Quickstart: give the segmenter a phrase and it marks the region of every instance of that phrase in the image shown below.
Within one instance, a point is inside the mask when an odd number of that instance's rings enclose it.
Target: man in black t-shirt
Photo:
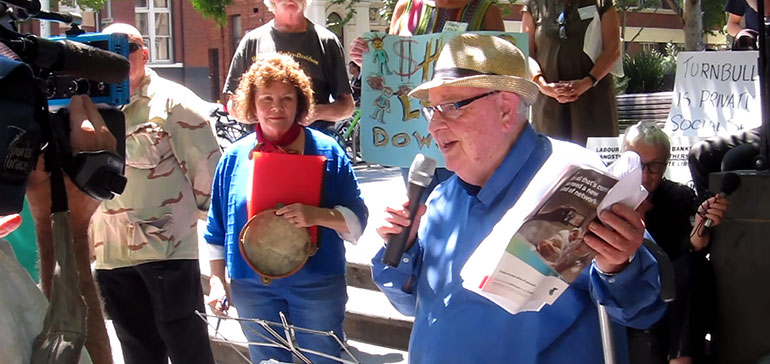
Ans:
[[[240,81],[241,75],[249,69],[258,54],[277,52],[292,56],[301,66],[311,79],[316,102],[314,115],[310,115],[301,124],[321,130],[329,129],[335,122],[349,118],[354,109],[354,105],[351,88],[348,82],[342,46],[334,33],[323,27],[312,22],[304,16],[303,11],[308,5],[305,0],[284,0],[274,3],[270,0],[264,0],[269,10],[275,13],[275,19],[247,33],[241,41],[232,60],[223,93],[230,95],[234,94]]]

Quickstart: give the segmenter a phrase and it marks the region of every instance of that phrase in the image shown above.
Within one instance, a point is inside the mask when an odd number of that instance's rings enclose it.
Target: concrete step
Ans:
[[[394,309],[384,294],[380,292],[372,280],[370,264],[350,262],[348,265],[346,278],[348,286],[348,293],[349,299],[346,310],[344,329],[348,339],[354,340],[374,345],[406,351],[412,326],[413,318],[402,315]],[[204,294],[208,294],[208,286],[209,276],[203,273],[201,277]],[[237,322],[232,321],[238,336],[244,341]],[[223,354],[232,351],[223,344]],[[226,355],[229,361],[232,353]],[[212,329],[212,342],[214,338]],[[225,325],[224,320],[221,326]]]
[[[364,364],[393,363],[407,363],[407,357],[406,349],[411,325],[410,318],[398,313],[381,293],[359,288],[349,287],[348,292],[350,298],[348,303],[345,324],[345,330],[347,337],[347,344],[353,355],[357,360]],[[222,320],[218,323],[216,318],[209,318],[209,333],[216,362],[222,364],[232,364],[249,363],[243,358],[248,358],[247,341],[238,322],[234,320]],[[237,317],[237,308],[230,308],[229,316]],[[373,316],[366,312],[380,312],[382,316]],[[349,355],[344,355],[343,359],[352,360]],[[385,341],[388,345],[379,343]],[[369,305],[369,309],[364,308]]]
[[[394,308],[382,292],[348,286],[348,302],[346,306],[345,327],[345,332],[348,338],[378,345],[406,351],[408,349],[409,337],[412,328],[413,318],[401,314]]]
[[[412,328],[413,318],[403,315],[397,311],[380,291],[348,286],[348,300],[344,325],[345,333],[348,339],[368,344],[377,347],[397,349],[396,351],[404,351],[408,349],[409,336]],[[222,320],[219,324],[219,330],[215,331],[217,320],[210,317],[209,333],[213,343],[217,343],[217,350],[221,351],[223,358],[223,362],[228,362],[238,357],[233,350],[232,345],[220,341],[225,338],[241,350],[246,351],[244,343],[246,340],[237,321],[233,320]],[[237,318],[237,309],[232,306],[229,314]]]
[[[413,318],[401,314],[394,308],[387,298],[377,287],[372,280],[370,264],[348,262],[346,281],[348,285],[348,293],[349,299],[346,307],[345,332],[349,338],[388,347],[396,348],[402,350],[407,350],[412,326]]]
[[[349,262],[347,265],[346,281],[348,286],[376,291],[380,291],[372,279],[371,269],[372,269],[371,265],[362,263]]]
[[[347,341],[348,348],[353,356],[343,354],[342,359],[354,362],[357,360],[362,364],[404,364],[408,363],[408,359],[407,352],[393,349],[380,347],[365,343],[352,340]],[[215,360],[217,364],[250,364],[247,346],[240,344],[232,344],[222,341],[212,339],[212,347],[214,354]]]

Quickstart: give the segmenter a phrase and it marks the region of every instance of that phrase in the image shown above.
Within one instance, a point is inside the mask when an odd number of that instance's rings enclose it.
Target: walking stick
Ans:
[[[665,302],[672,302],[676,297],[673,267],[669,258],[663,249],[651,240],[645,239],[643,244],[654,257],[657,260],[660,280],[660,297]],[[616,364],[614,340],[612,332],[611,320],[604,306],[600,304],[597,306],[605,364]]]

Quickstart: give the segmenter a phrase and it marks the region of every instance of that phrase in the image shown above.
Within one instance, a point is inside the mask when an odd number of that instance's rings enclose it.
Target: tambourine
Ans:
[[[246,262],[261,276],[262,283],[269,284],[273,279],[288,277],[301,269],[310,257],[315,254],[318,248],[312,241],[307,228],[297,228],[285,218],[275,214],[276,209],[267,209],[253,216],[242,229],[238,239],[241,253]]]

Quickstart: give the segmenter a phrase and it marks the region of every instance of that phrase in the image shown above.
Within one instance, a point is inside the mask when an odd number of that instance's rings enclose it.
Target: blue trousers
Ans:
[[[280,285],[284,282],[274,282],[270,285],[263,285],[259,279],[238,279],[231,282],[231,298],[240,318],[256,318],[281,323],[279,312],[283,312],[289,322],[298,327],[327,332],[333,331],[340,340],[344,340],[343,331],[343,322],[347,297],[345,277],[340,275],[322,277],[312,282],[296,285]],[[339,357],[341,353],[341,346],[331,337],[305,333],[297,331],[297,341],[300,347]],[[285,349],[264,346],[250,345],[249,349],[251,358],[255,363],[262,360],[273,359],[289,363],[293,361],[291,353]],[[257,332],[272,338],[261,326],[252,322],[241,322],[242,329],[249,342],[267,342]],[[340,362],[305,353],[314,364]],[[278,327],[272,327],[282,335],[284,331]]]

